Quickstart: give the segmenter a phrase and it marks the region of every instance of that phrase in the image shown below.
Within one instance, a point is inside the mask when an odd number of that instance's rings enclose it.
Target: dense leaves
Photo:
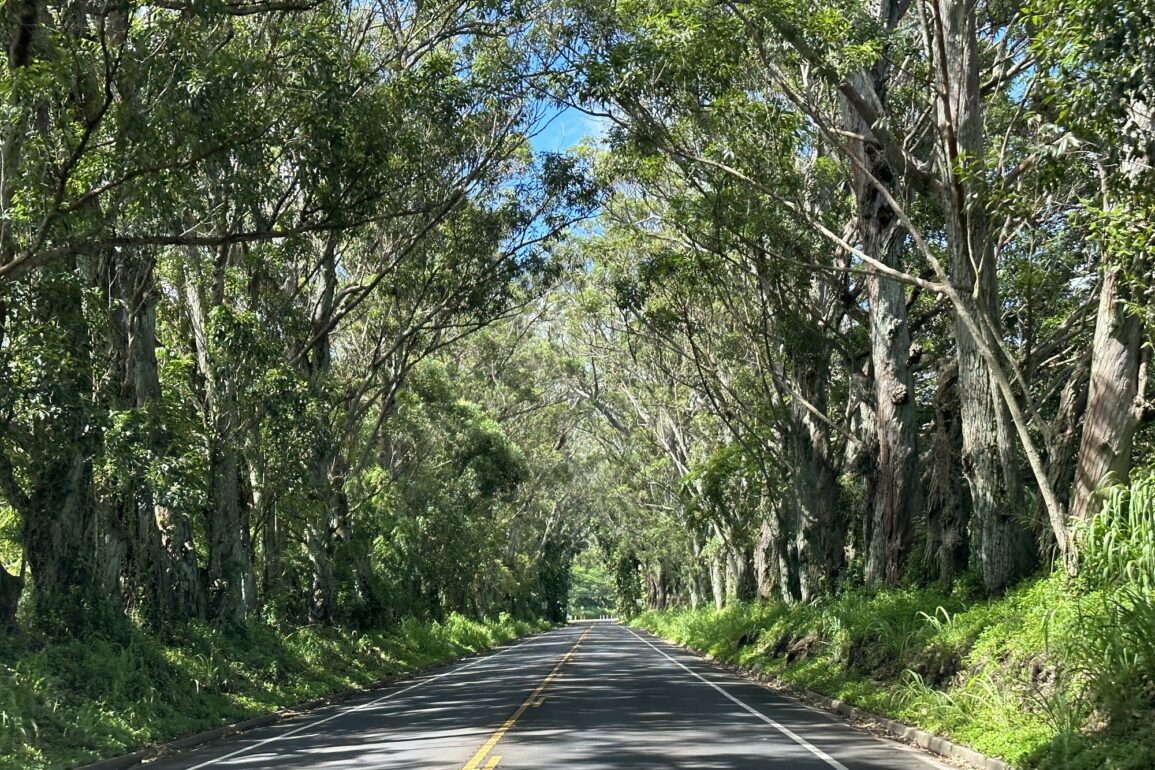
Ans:
[[[251,621],[369,628],[457,614],[549,617],[756,600],[811,607],[854,592],[920,586],[1001,596],[1040,567],[1104,587],[1138,586],[1096,617],[1142,618],[1149,609],[1147,475],[1126,495],[1103,491],[1151,464],[1153,124],[1152,30],[1143,3],[1089,0],[862,2],[656,0],[273,4],[257,3],[14,3],[2,26],[8,57],[0,98],[0,625],[47,636],[119,634],[130,623],[160,632],[189,621],[239,629]],[[569,152],[541,152],[553,125],[583,113],[604,133]],[[1109,712],[1122,724],[1153,705],[1143,700]]]

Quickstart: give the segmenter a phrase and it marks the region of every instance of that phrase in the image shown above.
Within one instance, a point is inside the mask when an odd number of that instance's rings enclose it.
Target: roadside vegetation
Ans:
[[[387,631],[355,631],[322,626],[280,627],[256,622],[222,631],[200,624],[190,624],[153,636],[125,623],[115,633],[69,641],[52,641],[30,635],[0,638],[0,767],[4,770],[46,770],[72,767],[351,689],[371,686],[385,679],[487,649],[546,627],[543,621],[478,620],[450,614],[442,623],[408,620]]]
[[[802,606],[773,602],[740,602],[717,608],[650,610],[633,619],[636,625],[715,658],[943,735],[1026,770],[1143,770],[1155,766],[1155,603],[1155,479],[1146,473],[1127,490],[1115,489],[1108,503],[1084,533],[1084,569],[1075,581],[1060,573],[1028,579],[1000,598],[985,598],[973,580],[959,580],[950,592],[933,587],[894,588],[871,592],[859,587]]]

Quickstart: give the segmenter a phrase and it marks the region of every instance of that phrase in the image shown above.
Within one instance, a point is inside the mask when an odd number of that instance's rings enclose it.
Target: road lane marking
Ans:
[[[455,674],[524,646],[532,641],[541,639],[543,635],[539,634],[524,639],[503,649],[480,657],[466,664],[423,679],[413,684],[366,703],[343,709],[327,717],[316,720],[234,751],[205,761],[184,770],[201,770],[300,733],[314,727],[330,722],[340,717],[367,709],[447,676]]]
[[[491,760],[485,765],[485,770],[492,770],[497,767],[503,757],[496,755],[491,758]]]
[[[678,666],[695,678],[713,688],[732,702],[775,729],[818,758],[837,770],[849,770],[847,767],[783,725],[742,701],[715,683],[702,676],[666,653],[630,628],[625,629],[653,650]]]
[[[548,686],[559,674],[562,668],[589,634],[592,630],[592,626],[585,630],[571,648],[557,663],[548,675],[541,681],[537,687],[512,715],[478,750],[461,770],[477,770],[488,754],[514,725],[527,709],[543,698],[542,694]],[[499,756],[496,760],[485,766],[485,770],[496,766],[496,761],[501,761]]]

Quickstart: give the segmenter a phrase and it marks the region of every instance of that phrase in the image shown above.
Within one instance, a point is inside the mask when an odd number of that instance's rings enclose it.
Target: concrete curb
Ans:
[[[718,659],[711,655],[680,644],[662,639],[682,650],[749,681],[766,686],[776,692],[847,718],[858,726],[872,725],[889,735],[942,757],[965,764],[978,770],[1015,770],[1010,764],[916,727],[865,711],[844,701],[798,687],[764,672],[735,665]]]
[[[471,653],[446,661],[392,675],[367,686],[343,690],[336,693],[235,723],[215,728],[144,748],[132,753],[80,766],[74,766],[71,770],[126,770],[147,762],[204,745],[229,736],[272,725],[287,719],[304,715],[323,707],[343,702],[359,696],[373,693],[383,688],[451,665],[455,663],[495,652],[537,634],[531,634],[495,646],[487,650]]]

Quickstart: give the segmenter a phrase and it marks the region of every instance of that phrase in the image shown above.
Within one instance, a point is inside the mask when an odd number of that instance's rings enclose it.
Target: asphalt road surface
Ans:
[[[740,679],[658,640],[613,623],[576,623],[344,703],[151,764],[149,770],[389,770],[403,768],[441,770],[537,770],[563,768],[590,770],[652,770],[671,768],[717,770],[942,770],[947,767],[924,754],[854,729],[825,714]]]

